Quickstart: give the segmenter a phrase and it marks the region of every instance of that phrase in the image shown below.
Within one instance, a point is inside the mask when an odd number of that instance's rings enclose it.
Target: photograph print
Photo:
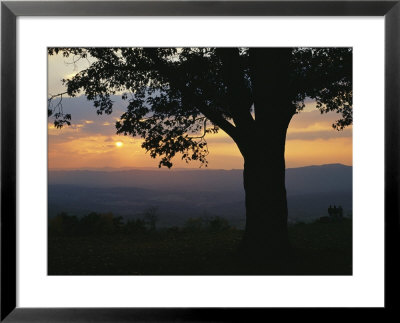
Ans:
[[[352,86],[352,47],[289,48],[260,47],[252,48],[104,48],[58,48],[48,48],[48,90],[47,99],[48,121],[48,275],[352,275]]]

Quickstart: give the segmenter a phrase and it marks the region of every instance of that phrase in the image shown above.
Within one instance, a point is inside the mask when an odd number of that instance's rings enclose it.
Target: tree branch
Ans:
[[[217,48],[216,52],[222,63],[222,72],[224,83],[226,84],[228,92],[228,102],[229,108],[232,114],[234,123],[240,128],[251,129],[254,123],[254,120],[251,115],[250,110],[252,103],[250,97],[250,92],[245,83],[244,71],[238,48]]]
[[[213,123],[219,127],[235,140],[237,139],[238,135],[237,128],[234,126],[228,121],[220,114],[216,113],[211,109],[205,106],[201,106],[203,107],[198,107],[199,111],[204,115]]]
[[[63,92],[55,95],[51,95],[48,99],[48,104],[49,116],[54,113],[54,111],[58,108],[59,108],[59,112],[62,113],[62,105],[63,95],[66,94],[67,94],[67,92]],[[53,107],[52,104],[52,100],[57,97],[60,97],[60,99],[58,103]],[[50,112],[51,110],[51,114]]]
[[[206,137],[207,130],[206,132],[207,119],[205,118],[203,118],[204,120],[203,131],[203,135],[195,137],[190,137],[190,136],[187,138],[194,139],[204,139],[205,135]],[[198,118],[201,119],[202,119],[202,118]]]

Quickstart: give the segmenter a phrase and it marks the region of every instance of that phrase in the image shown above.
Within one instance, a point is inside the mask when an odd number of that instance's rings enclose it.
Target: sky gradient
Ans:
[[[74,98],[63,98],[64,112],[72,114],[72,125],[59,129],[54,128],[52,116],[48,120],[48,168],[53,169],[100,168],[107,167],[120,168],[125,167],[129,168],[144,167],[157,168],[159,160],[152,158],[140,147],[143,139],[120,135],[116,135],[115,123],[123,112],[125,103],[116,98],[113,114],[98,116],[91,102],[87,101],[84,96]],[[340,117],[337,113],[322,114],[316,109],[314,102],[308,102],[304,111],[294,116],[289,126],[286,145],[286,168],[334,163],[341,163],[347,165],[352,165],[352,130],[351,126],[342,131],[332,129],[332,123]],[[207,135],[207,140],[210,153],[208,157],[208,169],[243,169],[243,159],[236,145],[230,137],[221,130],[218,134]],[[61,79],[73,76],[77,71],[88,66],[89,62],[82,60],[74,64],[71,58],[66,58],[59,56],[49,56],[48,65],[48,92],[52,95],[66,91],[61,83]],[[174,167],[183,168],[197,168],[201,165],[197,162],[186,163],[177,156],[173,159]]]

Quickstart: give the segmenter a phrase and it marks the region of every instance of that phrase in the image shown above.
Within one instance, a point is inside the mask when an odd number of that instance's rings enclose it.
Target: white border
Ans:
[[[231,17],[217,18],[60,18],[18,17],[18,136],[17,140],[18,156],[18,307],[184,307],[203,306],[216,307],[256,307],[383,306],[384,296],[384,212],[383,183],[384,159],[384,70],[384,18],[269,18],[235,18]],[[46,46],[76,46],[311,46],[354,46],[354,125],[353,129],[354,157],[353,187],[354,241],[354,275],[343,277],[260,276],[186,277],[160,276],[156,277],[114,276],[68,277],[46,276],[47,159],[46,140]]]

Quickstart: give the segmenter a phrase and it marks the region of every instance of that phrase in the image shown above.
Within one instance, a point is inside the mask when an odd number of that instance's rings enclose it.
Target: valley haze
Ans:
[[[91,212],[111,212],[117,216],[122,216],[126,219],[141,218],[147,209],[157,207],[158,227],[183,225],[190,218],[219,216],[225,218],[239,228],[243,228],[245,223],[245,213],[243,181],[243,170],[237,169],[227,170],[205,169],[156,169],[152,168],[132,169],[115,169],[111,168],[95,169],[86,168],[75,170],[48,170],[48,215],[52,217],[64,211],[71,215],[83,216]],[[308,222],[328,215],[327,209],[330,205],[343,206],[345,216],[352,216],[352,167],[340,164],[327,164],[329,165],[310,166],[286,169],[286,185],[288,200],[289,222]]]

